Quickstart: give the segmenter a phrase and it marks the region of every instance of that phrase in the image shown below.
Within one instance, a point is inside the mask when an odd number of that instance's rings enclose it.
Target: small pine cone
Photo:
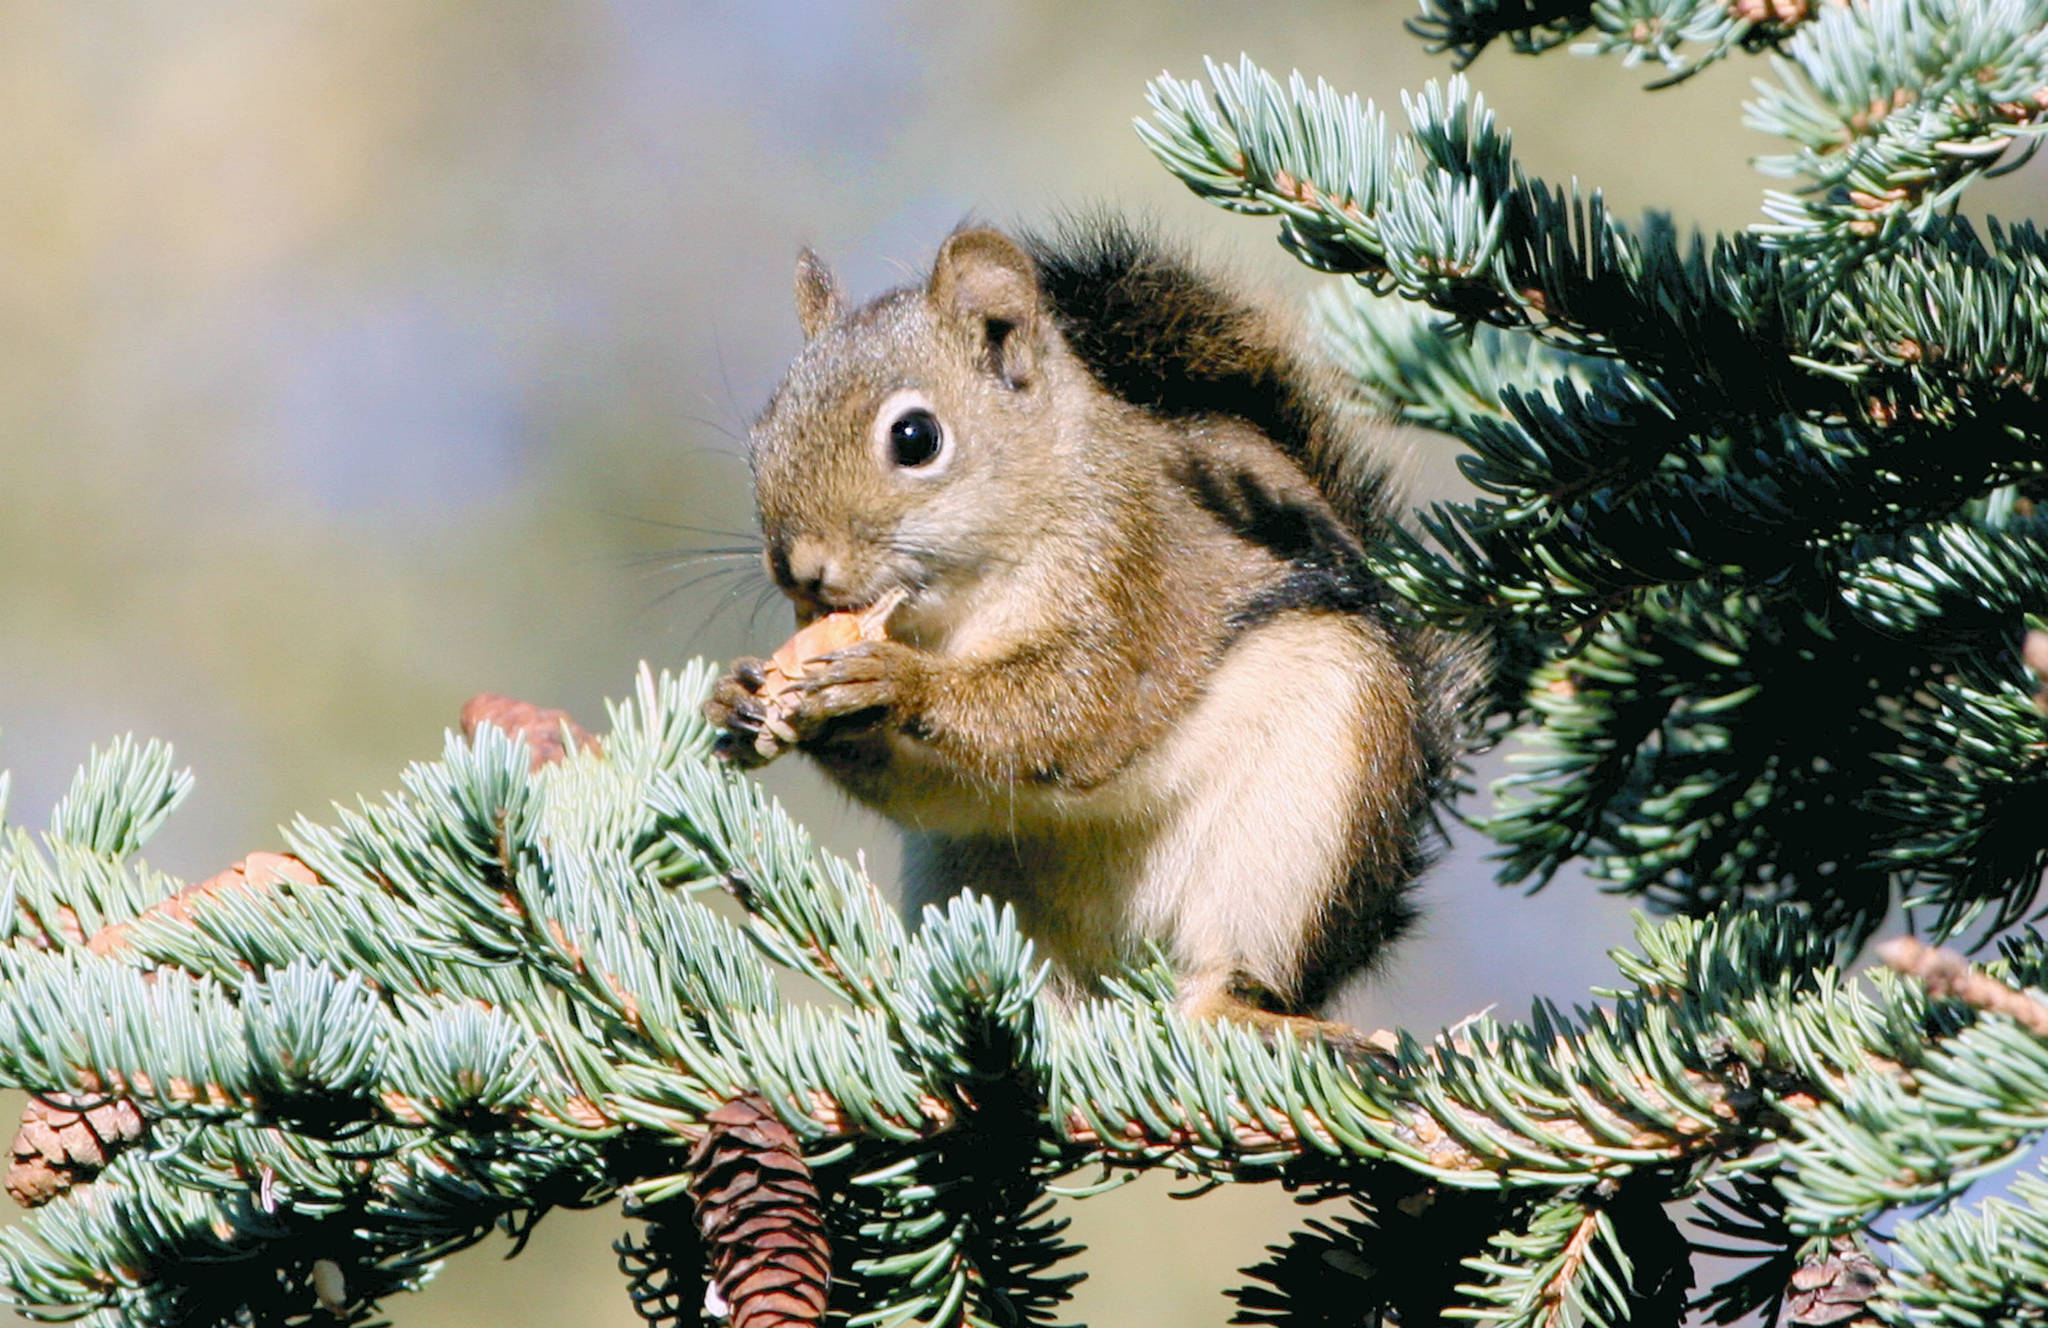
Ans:
[[[1794,1271],[1786,1297],[1787,1323],[1806,1328],[1876,1328],[1881,1322],[1867,1304],[1882,1286],[1882,1273],[1875,1261],[1850,1238],[1836,1238],[1827,1256],[1804,1263]]]
[[[122,1098],[79,1098],[62,1092],[31,1099],[23,1113],[12,1146],[6,1189],[23,1206],[37,1206],[98,1173],[119,1149],[144,1137],[147,1125],[133,1101]],[[101,956],[119,955],[128,949],[135,921],[145,918],[189,922],[201,902],[231,893],[268,894],[280,884],[317,885],[318,878],[303,862],[289,855],[256,851],[207,880],[189,885],[145,910],[137,919],[107,925],[84,941],[89,950]],[[86,1099],[98,1104],[82,1111],[69,1108]]]
[[[58,1093],[29,1100],[11,1149],[12,1158],[6,1181],[7,1192],[23,1207],[38,1207],[98,1173],[122,1147],[143,1140],[147,1127],[133,1100],[124,1098],[102,1099],[81,1110],[77,1104],[94,1099]]]
[[[725,1103],[706,1117],[711,1129],[693,1152],[689,1164],[695,1174],[690,1189],[712,1272],[713,1303],[722,1301],[733,1328],[781,1328],[824,1323],[831,1278],[831,1258],[818,1192],[794,1136],[759,1094],[748,1093]]]
[[[527,745],[531,752],[531,768],[535,770],[566,757],[569,750],[562,740],[565,728],[579,751],[598,751],[602,745],[562,710],[543,708],[507,697],[486,693],[473,697],[461,707],[460,724],[464,737],[473,739],[478,729],[487,724],[498,728]]]
[[[199,902],[229,893],[268,894],[281,882],[304,886],[318,884],[318,877],[301,861],[290,855],[256,851],[219,874],[184,888],[144,911],[138,918],[158,918],[176,922],[190,921]],[[112,955],[126,950],[132,922],[121,922],[99,929],[86,944],[95,954]]]

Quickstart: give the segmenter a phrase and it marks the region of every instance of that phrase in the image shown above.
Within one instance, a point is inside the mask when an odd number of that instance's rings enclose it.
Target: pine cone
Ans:
[[[1827,1257],[1806,1262],[1793,1272],[1786,1297],[1787,1323],[1805,1328],[1841,1328],[1845,1325],[1868,1325],[1873,1328],[1881,1322],[1866,1304],[1882,1286],[1882,1275],[1878,1265],[1851,1238],[1837,1237]]]
[[[564,710],[543,708],[504,696],[486,693],[472,697],[462,708],[460,719],[461,730],[466,738],[473,738],[480,727],[487,724],[498,728],[527,745],[532,753],[531,768],[535,770],[566,757],[569,750],[562,740],[565,728],[579,751],[598,751],[601,746],[597,739],[574,722]]]
[[[121,1148],[145,1138],[148,1124],[133,1101],[125,1098],[79,1097],[53,1092],[28,1102],[12,1145],[6,1188],[11,1197],[27,1208],[40,1205],[97,1174]],[[317,884],[318,878],[303,862],[289,855],[256,852],[211,878],[188,886],[144,911],[139,917],[188,922],[200,901],[235,892],[266,893],[285,882],[301,885]],[[116,955],[127,949],[135,921],[124,921],[101,928],[84,943],[96,955]],[[82,1111],[68,1109],[83,1100],[98,1103]]]
[[[24,1208],[44,1204],[100,1171],[120,1149],[145,1137],[145,1123],[133,1100],[124,1098],[102,1099],[55,1093],[29,1100],[11,1148],[12,1158],[6,1181],[7,1192]],[[77,1110],[79,1104],[90,1101],[97,1104]]]
[[[181,923],[190,920],[199,901],[234,892],[268,893],[282,882],[304,886],[318,884],[318,877],[301,861],[290,855],[255,851],[222,872],[184,888],[138,915],[137,921],[143,918],[159,918]],[[96,954],[113,955],[126,949],[133,922],[121,922],[99,929],[86,944]]]
[[[780,1328],[823,1323],[829,1297],[831,1258],[818,1192],[793,1135],[759,1094],[748,1093],[724,1104],[706,1116],[711,1129],[692,1154],[689,1165],[695,1174],[690,1190],[711,1267],[713,1303],[721,1300],[734,1328]]]

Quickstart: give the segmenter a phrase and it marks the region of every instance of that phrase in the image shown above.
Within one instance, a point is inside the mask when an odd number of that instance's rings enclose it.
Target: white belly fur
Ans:
[[[912,914],[966,887],[1016,905],[1026,932],[1079,983],[1113,969],[1147,939],[1163,945],[1192,996],[1241,972],[1279,991],[1292,987],[1317,919],[1342,890],[1364,800],[1362,782],[1376,755],[1369,750],[1371,693],[1388,667],[1357,620],[1328,614],[1287,616],[1262,624],[1232,645],[1184,722],[1115,778],[1087,793],[1024,786],[1002,801],[949,799],[944,819],[905,816],[906,907]]]

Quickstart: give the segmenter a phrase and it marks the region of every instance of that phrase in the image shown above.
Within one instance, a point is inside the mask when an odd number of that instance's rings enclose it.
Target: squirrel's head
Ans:
[[[766,563],[777,584],[797,603],[800,618],[867,605],[895,586],[911,592],[906,615],[937,623],[959,589],[1025,558],[1032,535],[1057,518],[1063,461],[1058,404],[1075,371],[1046,305],[1033,260],[1018,244],[992,229],[956,231],[942,247],[929,278],[850,311],[832,275],[808,250],[797,264],[795,293],[807,344],[753,429],[751,450]]]

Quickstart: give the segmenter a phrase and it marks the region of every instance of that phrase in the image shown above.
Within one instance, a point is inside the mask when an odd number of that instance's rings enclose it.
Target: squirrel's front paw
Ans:
[[[870,728],[914,706],[928,669],[925,655],[901,643],[885,639],[863,642],[840,649],[815,661],[790,691],[795,703],[785,716],[800,745],[856,730]]]
[[[702,708],[703,717],[719,733],[713,750],[719,757],[742,767],[760,766],[771,760],[795,740],[795,733],[775,713],[776,705],[762,694],[766,673],[766,661],[753,658],[737,659],[728,673],[719,679]]]

